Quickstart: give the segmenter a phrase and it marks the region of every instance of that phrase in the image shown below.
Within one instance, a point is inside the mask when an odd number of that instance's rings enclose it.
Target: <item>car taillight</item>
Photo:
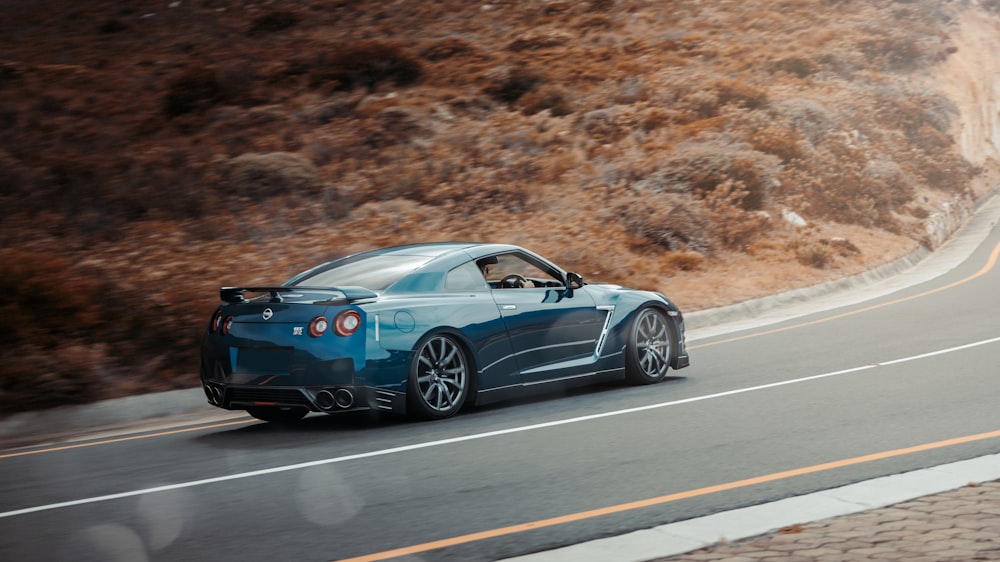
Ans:
[[[309,327],[309,332],[310,336],[314,337],[318,337],[322,335],[328,328],[328,321],[324,316],[320,316],[315,318],[310,322]]]
[[[209,329],[211,333],[213,333],[219,330],[222,318],[222,310],[218,309],[215,313],[211,321]]]
[[[220,333],[223,335],[228,335],[232,326],[233,322],[233,317],[228,315],[222,323]]]
[[[359,313],[354,310],[347,310],[342,312],[336,317],[335,324],[335,332],[341,336],[349,336],[357,331],[361,324],[361,318]]]

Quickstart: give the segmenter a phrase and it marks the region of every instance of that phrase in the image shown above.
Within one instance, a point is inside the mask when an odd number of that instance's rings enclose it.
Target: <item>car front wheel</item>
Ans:
[[[469,392],[471,372],[470,362],[462,346],[451,336],[438,334],[424,340],[417,346],[411,363],[408,384],[408,410],[417,417],[432,419],[440,419],[452,416],[460,410]]]
[[[638,311],[630,327],[626,356],[626,379],[631,385],[651,384],[659,382],[665,377],[669,367],[672,350],[672,334],[669,319],[661,309],[648,307]]]

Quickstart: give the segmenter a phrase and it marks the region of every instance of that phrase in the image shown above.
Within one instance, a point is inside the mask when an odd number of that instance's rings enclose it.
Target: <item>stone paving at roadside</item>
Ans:
[[[844,562],[871,561],[939,562],[1000,561],[1000,479],[915,499],[891,506],[805,524],[790,526],[775,532],[730,543],[722,543],[680,555],[656,559],[656,562]]]

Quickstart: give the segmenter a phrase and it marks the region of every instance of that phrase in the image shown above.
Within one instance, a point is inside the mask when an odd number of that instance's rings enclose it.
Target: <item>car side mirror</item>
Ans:
[[[579,274],[574,272],[568,272],[566,278],[566,297],[572,298],[574,289],[581,289],[584,285],[583,277]]]

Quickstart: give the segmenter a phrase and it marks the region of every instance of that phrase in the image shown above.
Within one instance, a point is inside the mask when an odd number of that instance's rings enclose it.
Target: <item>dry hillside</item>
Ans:
[[[927,226],[945,208],[964,209],[993,186],[997,143],[995,74],[1000,1],[882,0],[527,0],[407,2],[374,0],[237,2],[228,0],[133,1],[0,0],[0,200],[6,209],[0,227],[0,270],[5,358],[0,367],[0,412],[197,385],[197,344],[222,284],[276,283],[322,260],[382,245],[451,239],[509,242],[527,246],[588,277],[662,291],[690,312],[855,273],[941,241]]]

